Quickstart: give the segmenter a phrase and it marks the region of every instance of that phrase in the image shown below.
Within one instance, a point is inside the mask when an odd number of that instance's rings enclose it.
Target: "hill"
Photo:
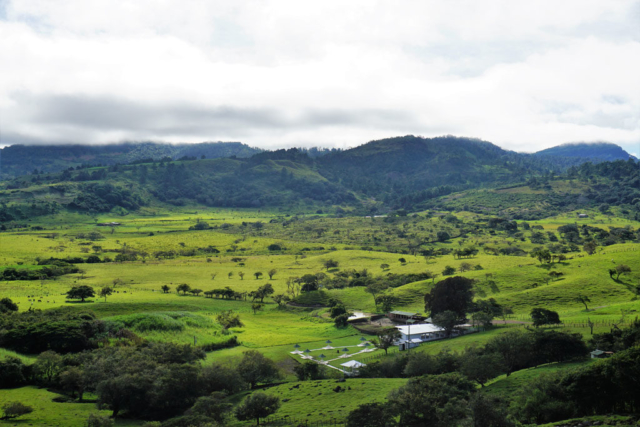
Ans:
[[[560,212],[590,207],[625,206],[629,212],[640,197],[640,182],[638,164],[631,160],[573,166],[561,173],[543,159],[506,151],[486,141],[449,137],[427,139],[410,136],[371,142],[351,150],[331,152],[313,158],[305,151],[294,149],[260,152],[248,158],[233,157],[213,159],[188,156],[175,161],[168,156],[159,161],[147,158],[130,163],[96,167],[86,165],[68,168],[58,173],[43,173],[39,171],[0,184],[1,221],[17,220],[67,209],[93,213],[112,211],[120,215],[151,205],[202,205],[211,207],[276,208],[290,212],[326,210],[331,213],[351,212],[361,214],[438,209],[470,210],[480,213],[497,214],[526,219],[540,218]]]
[[[601,142],[599,143],[572,143],[564,144],[536,152],[535,156],[547,156],[573,158],[587,159],[592,162],[596,162],[622,160],[627,160],[630,158],[637,160],[636,158],[617,145],[611,143]]]
[[[36,145],[32,146],[18,145],[9,146],[0,150],[0,179],[8,179],[31,173],[36,170],[42,173],[57,172],[71,167],[75,168],[84,165],[101,165],[105,166],[153,159],[158,160],[164,158],[179,159],[184,157],[211,158],[232,157],[248,157],[261,151],[238,142],[209,142],[194,144],[172,144],[149,142],[129,143],[103,145]]]

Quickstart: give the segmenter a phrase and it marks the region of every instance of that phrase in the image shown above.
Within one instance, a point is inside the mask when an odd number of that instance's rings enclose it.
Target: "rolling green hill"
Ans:
[[[636,158],[616,144],[602,142],[600,143],[570,143],[557,146],[536,152],[535,156],[547,156],[585,159],[592,162],[597,162],[634,159]]]

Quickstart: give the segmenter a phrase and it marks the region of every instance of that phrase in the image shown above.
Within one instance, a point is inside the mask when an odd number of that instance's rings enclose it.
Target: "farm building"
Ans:
[[[443,329],[430,323],[423,323],[421,324],[415,324],[399,326],[396,326],[401,335],[396,343],[399,347],[400,351],[415,347],[424,342],[447,338]],[[476,331],[477,329],[467,324],[457,326],[452,333],[450,337],[455,337]]]
[[[581,218],[588,218],[588,214],[580,213],[582,214],[578,214],[578,217]]]
[[[392,311],[387,314],[387,316],[390,320],[396,322],[405,322],[408,320],[422,321],[426,319],[418,313],[414,313],[401,311]]]
[[[596,349],[590,353],[590,355],[592,359],[597,358],[606,358],[611,356],[615,353],[614,352],[608,351],[604,351]]]

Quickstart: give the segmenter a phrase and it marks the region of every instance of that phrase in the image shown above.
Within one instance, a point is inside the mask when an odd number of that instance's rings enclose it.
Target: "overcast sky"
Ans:
[[[18,143],[102,143],[145,140],[174,142],[239,141],[265,148],[289,146],[356,146],[373,139],[409,134],[431,136],[448,134],[481,138],[516,151],[533,151],[570,141],[611,141],[638,155],[640,148],[640,1],[609,0],[401,1],[339,1],[71,0],[0,0],[0,146]]]

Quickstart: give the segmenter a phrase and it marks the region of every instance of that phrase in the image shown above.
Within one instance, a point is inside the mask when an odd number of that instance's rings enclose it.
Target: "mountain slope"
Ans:
[[[602,143],[570,143],[557,146],[536,152],[535,156],[549,156],[587,159],[596,162],[606,161],[625,160],[632,158],[638,160],[628,153],[618,145],[610,143],[600,142]]]
[[[129,163],[143,159],[154,159],[158,160],[167,157],[178,159],[184,157],[196,157],[217,158],[234,156],[239,157],[248,157],[261,151],[238,142],[210,142],[194,144],[169,144],[149,142],[141,143],[128,143],[104,145],[68,145],[34,146],[14,145],[6,147],[0,150],[0,179],[8,179],[30,173],[35,169],[43,173],[57,172],[72,167],[77,167],[83,165],[108,165]]]

